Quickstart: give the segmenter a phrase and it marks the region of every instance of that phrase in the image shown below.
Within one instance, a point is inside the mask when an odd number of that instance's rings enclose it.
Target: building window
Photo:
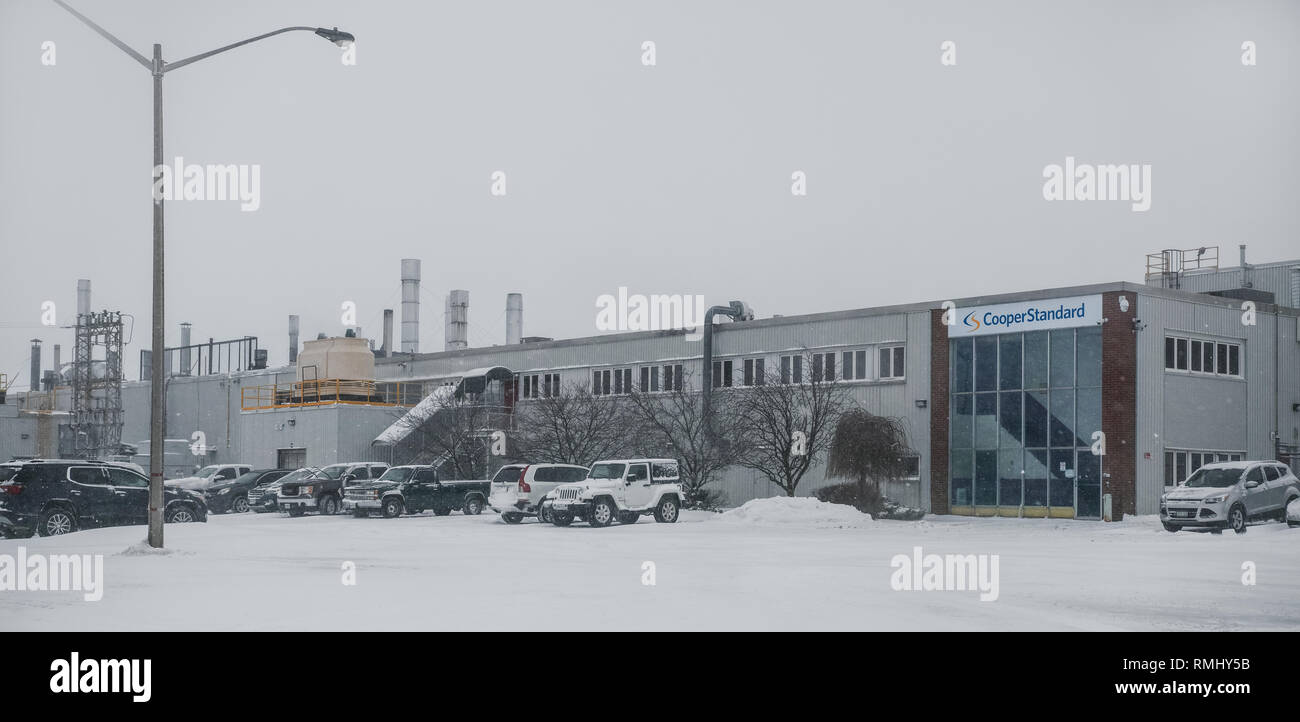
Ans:
[[[781,384],[798,384],[803,382],[802,365],[803,358],[802,355],[789,355],[781,357]]]
[[[542,390],[543,396],[551,397],[560,395],[560,377],[558,373],[543,374],[543,381]]]
[[[1237,343],[1212,341],[1179,337],[1167,336],[1165,340],[1165,370],[1184,371],[1201,374],[1241,377],[1240,363],[1241,345]]]
[[[681,391],[683,387],[683,366],[680,364],[663,365],[663,391]]]
[[[712,366],[712,384],[714,388],[723,387],[729,387],[733,386],[733,360],[724,360],[722,361],[713,361]]]
[[[904,471],[900,479],[909,480],[920,480],[919,463],[920,459],[916,456],[909,456],[903,458]]]
[[[879,352],[879,379],[905,378],[905,350],[903,346],[893,346],[891,347],[880,347]]]
[[[640,390],[643,392],[658,392],[660,389],[660,366],[647,366],[640,369]]]
[[[829,352],[827,353],[816,353],[812,354],[811,359],[812,366],[811,373],[811,380],[814,382],[824,382],[834,381],[836,377],[835,372],[835,352]]]
[[[613,383],[613,388],[612,393],[616,395],[623,395],[632,393],[633,389],[632,382],[632,368],[624,368],[622,369],[612,369]],[[604,392],[609,394],[609,391]]]
[[[1207,464],[1220,462],[1237,461],[1243,460],[1245,456],[1244,452],[1221,451],[1185,450],[1165,450],[1164,480],[1165,486],[1173,486],[1184,482],[1197,470]]]
[[[755,386],[764,384],[765,364],[765,359],[760,358],[756,359],[746,359],[743,363],[743,371],[742,382],[744,386]]]

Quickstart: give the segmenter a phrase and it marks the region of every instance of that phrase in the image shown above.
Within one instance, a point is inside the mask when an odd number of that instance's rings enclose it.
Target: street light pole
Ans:
[[[164,363],[165,347],[164,324],[164,214],[162,197],[154,192],[153,208],[152,324],[150,438],[150,480],[148,510],[148,544],[154,548],[163,548],[165,405]],[[153,80],[153,104],[154,128],[153,161],[154,174],[163,164],[163,121],[162,80],[165,73],[220,53],[279,34],[294,31],[311,31],[343,48],[355,41],[354,35],[339,30],[302,26],[283,28],[171,63],[163,61],[161,44],[154,44],[152,60],[148,59],[71,7],[62,0],[52,0],[152,72]]]

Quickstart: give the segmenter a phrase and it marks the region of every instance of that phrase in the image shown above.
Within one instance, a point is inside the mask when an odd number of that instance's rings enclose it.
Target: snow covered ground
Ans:
[[[0,630],[611,630],[1300,630],[1300,530],[1276,523],[1253,525],[1245,535],[1164,532],[1152,516],[1119,523],[934,517],[918,522],[844,520],[843,510],[775,505],[727,515],[687,512],[679,523],[665,526],[645,517],[634,527],[560,528],[533,522],[507,526],[494,515],[355,519],[348,516],[291,518],[261,514],[214,516],[209,523],[167,526],[168,555],[125,553],[144,537],[143,526],[92,530],[52,539],[0,540],[0,554],[104,554],[103,600],[88,603],[79,592],[0,591]],[[894,591],[895,555],[911,556],[918,545],[925,554],[998,554],[999,585],[997,601],[981,601],[978,591]],[[344,562],[355,563],[355,585],[344,585]],[[1257,584],[1242,584],[1246,562],[1253,563]],[[654,563],[654,586],[646,585],[646,562]]]

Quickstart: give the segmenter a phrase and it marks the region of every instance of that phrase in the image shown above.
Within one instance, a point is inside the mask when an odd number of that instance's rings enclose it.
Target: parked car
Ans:
[[[253,470],[250,464],[218,464],[203,467],[192,476],[169,480],[165,482],[166,486],[197,491],[202,491],[215,484],[233,480],[239,476]]]
[[[355,481],[364,481],[380,478],[389,468],[388,463],[376,462],[344,462],[321,467],[321,473],[327,478],[340,480],[344,489]]]
[[[1165,529],[1172,532],[1185,528],[1203,528],[1218,532],[1228,527],[1237,533],[1245,533],[1248,521],[1269,518],[1286,519],[1288,505],[1300,496],[1300,481],[1285,464],[1273,461],[1237,461],[1207,464],[1199,468],[1182,484],[1162,495],[1160,505],[1160,519]]]
[[[305,467],[293,471],[277,479],[259,484],[251,489],[246,494],[250,510],[259,513],[265,513],[279,511],[278,494],[281,486],[286,482],[299,481],[311,478],[320,473],[320,469],[316,467]]]
[[[489,507],[500,514],[503,520],[511,524],[519,524],[526,516],[538,516],[539,506],[545,495],[561,484],[579,482],[586,478],[589,468],[577,465],[545,463],[541,464],[513,464],[502,466],[491,481],[491,494],[488,501]],[[539,518],[549,524],[550,518]]]
[[[217,514],[232,513],[242,513],[250,511],[248,492],[259,485],[267,484],[283,477],[293,471],[288,469],[261,469],[250,471],[232,480],[216,483],[204,490],[203,495],[210,511]]]
[[[30,536],[33,532],[42,536],[59,535],[91,527],[146,524],[148,520],[149,480],[131,469],[98,461],[72,460],[40,460],[26,463],[9,479],[0,484],[0,526],[7,536]],[[205,522],[208,510],[202,496],[189,490],[164,488],[164,521],[168,523]]]
[[[599,461],[591,466],[587,477],[579,483],[559,485],[545,496],[540,515],[558,526],[567,526],[576,520],[584,520],[594,527],[604,527],[616,520],[623,524],[635,524],[643,514],[652,513],[658,523],[676,523],[685,496],[680,486],[679,465],[675,459],[631,459]]]
[[[1287,505],[1286,518],[1288,527],[1293,527],[1300,526],[1300,499],[1294,499]]]
[[[373,512],[381,512],[385,518],[397,517],[404,513],[417,514],[430,509],[438,516],[446,516],[457,508],[467,515],[478,515],[484,509],[490,490],[491,482],[484,480],[456,481],[440,481],[435,467],[426,465],[393,466],[378,480],[357,483],[348,488],[344,501],[344,509],[359,517],[367,516]]]

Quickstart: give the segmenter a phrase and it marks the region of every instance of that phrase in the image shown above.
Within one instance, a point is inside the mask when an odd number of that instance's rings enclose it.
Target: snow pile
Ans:
[[[774,497],[752,500],[742,506],[724,513],[717,518],[722,522],[757,526],[801,526],[815,528],[851,528],[863,526],[872,520],[871,516],[847,505],[824,502],[811,497]]]
[[[186,554],[191,552],[181,552],[175,549],[167,548],[155,548],[151,547],[147,539],[139,542],[131,546],[119,553],[120,556],[164,556],[176,554]]]

